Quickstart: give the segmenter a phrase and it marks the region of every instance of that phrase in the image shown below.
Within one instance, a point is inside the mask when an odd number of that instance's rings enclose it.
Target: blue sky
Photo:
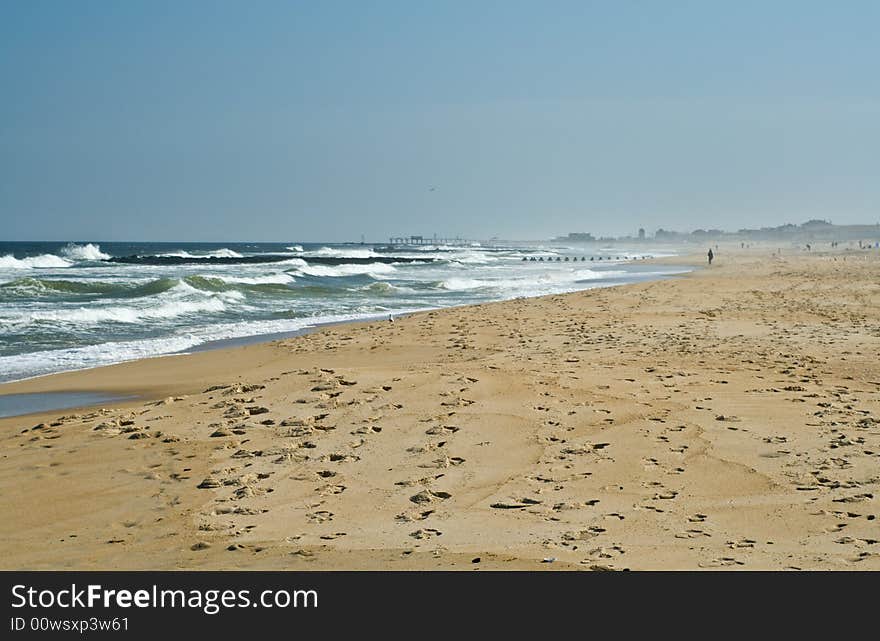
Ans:
[[[838,223],[880,222],[880,40],[876,36],[880,2],[549,1],[447,2],[225,2],[4,0],[0,13],[0,239],[203,240],[383,240],[404,233],[540,239],[573,231],[626,235],[637,229],[764,226],[824,217]]]

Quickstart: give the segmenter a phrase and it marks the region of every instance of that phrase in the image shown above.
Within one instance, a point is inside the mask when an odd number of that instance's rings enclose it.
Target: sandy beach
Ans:
[[[593,570],[607,569],[880,570],[880,358],[880,261],[875,254],[744,251],[722,247],[713,266],[669,280],[421,313],[388,321],[325,327],[310,334],[271,343],[146,360],[1,385],[1,394],[73,391],[137,396],[119,404],[0,419],[0,532],[2,569],[461,569]]]

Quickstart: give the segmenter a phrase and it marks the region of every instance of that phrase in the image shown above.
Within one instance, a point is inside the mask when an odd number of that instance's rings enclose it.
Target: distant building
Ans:
[[[578,232],[576,233],[569,233],[567,236],[554,238],[553,240],[559,242],[594,242],[596,239],[591,233]]]
[[[638,239],[642,241],[646,240],[645,239],[645,229],[643,228],[639,228],[638,233]]]
[[[680,232],[665,230],[661,228],[656,231],[654,238],[658,241],[673,241],[681,239],[683,235]]]

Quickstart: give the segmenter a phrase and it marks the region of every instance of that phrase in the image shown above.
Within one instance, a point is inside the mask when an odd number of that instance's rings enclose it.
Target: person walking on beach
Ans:
[[[708,257],[708,261],[709,265],[711,265],[714,257],[714,254],[711,248],[710,248],[707,255]]]

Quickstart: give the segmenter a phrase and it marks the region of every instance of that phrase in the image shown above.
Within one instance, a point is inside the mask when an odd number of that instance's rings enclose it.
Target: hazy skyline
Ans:
[[[234,2],[68,2],[35,0],[0,4],[0,240],[202,240],[379,241],[406,234],[534,239],[581,231],[602,235],[635,234],[636,230],[758,227],[823,218],[839,224],[880,222],[880,88],[876,80],[880,49],[875,33],[880,4],[869,2]]]

